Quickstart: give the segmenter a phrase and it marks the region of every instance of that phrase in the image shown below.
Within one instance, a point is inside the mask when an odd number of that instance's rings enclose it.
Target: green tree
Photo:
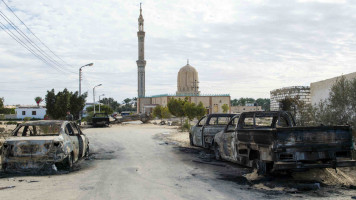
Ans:
[[[191,121],[197,116],[197,112],[195,111],[197,111],[195,103],[192,103],[187,101],[187,102],[184,103],[183,109],[185,116],[187,116],[189,120],[190,121]]]
[[[117,102],[117,101],[110,97],[111,98],[102,98],[104,99],[100,100],[100,103],[102,103],[106,105],[109,105],[112,109],[112,110],[116,112],[120,112],[120,103]]]
[[[314,107],[315,117],[315,123],[321,123],[325,125],[337,125],[350,124],[355,130],[356,126],[356,93],[356,79],[348,80],[343,76],[337,80],[331,88],[328,99],[320,102],[317,106]]]
[[[258,98],[256,101],[256,102],[259,107],[260,105],[262,109],[266,111],[270,111],[270,99],[266,98]]]
[[[161,105],[157,105],[153,110],[152,113],[154,118],[155,117],[156,117],[162,120],[162,106]]]
[[[206,108],[204,106],[202,102],[199,102],[196,108],[196,117],[199,119],[203,117],[203,116],[207,114]]]
[[[55,108],[56,100],[56,95],[54,89],[53,89],[49,91],[47,91],[46,97],[45,95],[46,111],[47,113],[51,118],[58,119],[56,118],[57,116]]]
[[[184,103],[188,100],[186,98],[185,100],[179,99],[173,99],[173,98],[169,100],[167,106],[170,113],[176,117],[180,118],[181,126],[183,128],[182,125],[183,125],[183,120],[185,115],[183,107],[184,107]],[[183,130],[182,128],[182,132]]]
[[[47,113],[51,118],[56,119],[65,119],[67,111],[71,112],[72,115],[73,113],[74,118],[78,118],[79,116],[79,112],[83,109],[85,104],[85,100],[87,96],[87,92],[80,96],[79,97],[78,92],[72,93],[74,92],[70,92],[66,89],[55,94],[55,90],[53,89],[49,91],[48,90],[45,98]]]
[[[222,107],[223,113],[227,113],[229,109],[229,106],[227,104],[223,104]]]
[[[162,112],[161,110],[162,116],[162,118],[165,119],[171,118],[171,113],[169,111],[168,107],[162,107]]]
[[[71,93],[70,100],[69,111],[73,114],[74,118],[78,118],[79,120],[79,114],[84,108],[87,96],[87,93],[85,93],[80,96],[79,96],[78,92],[74,92],[76,93]]]
[[[110,106],[106,105],[101,105],[100,108],[101,111],[100,112],[103,113],[111,114],[113,113],[113,109]],[[86,108],[87,113],[88,112],[92,112],[94,111],[94,107],[93,106],[90,106]],[[98,111],[99,107],[97,104],[95,107],[96,108],[96,112],[99,112],[99,109]]]
[[[0,99],[0,108],[3,108],[4,106],[4,98],[2,96]]]
[[[160,105],[158,105],[153,109],[153,113],[152,113],[154,117],[156,117],[162,120],[162,119],[166,119],[171,117],[171,115],[168,109],[168,107],[164,107]]]

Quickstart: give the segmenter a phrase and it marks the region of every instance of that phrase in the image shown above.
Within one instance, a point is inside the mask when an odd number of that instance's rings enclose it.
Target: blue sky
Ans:
[[[269,91],[282,87],[298,85],[308,85],[313,82],[348,73],[355,72],[356,55],[356,3],[351,1],[334,0],[281,0],[265,1],[259,0],[245,1],[225,0],[215,1],[201,0],[197,1],[179,0],[172,1],[142,0],[146,34],[145,55],[147,61],[146,70],[146,95],[169,93],[176,93],[177,73],[189,57],[190,63],[199,71],[200,87],[201,93],[230,93],[232,98],[247,97],[269,97]],[[62,72],[58,72],[36,58],[0,29],[0,97],[5,97],[5,104],[35,104],[33,99],[37,96],[45,97],[46,91],[53,88],[57,91],[66,88],[73,91],[78,90],[78,68],[93,61],[95,66],[84,68],[83,73],[82,91],[89,91],[88,101],[92,102],[92,87],[98,84],[104,84],[96,90],[98,94],[117,99],[120,103],[125,97],[135,97],[137,93],[137,20],[139,13],[139,1],[94,0],[90,1],[78,0],[74,1],[66,0],[4,0],[37,36],[69,65],[63,67]],[[25,27],[8,11],[4,4],[0,2],[0,10],[25,32]],[[0,22],[5,23],[1,17]]]

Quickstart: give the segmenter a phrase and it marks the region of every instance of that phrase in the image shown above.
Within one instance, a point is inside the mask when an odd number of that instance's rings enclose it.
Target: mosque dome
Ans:
[[[177,80],[177,95],[197,95],[201,92],[198,91],[199,87],[199,84],[198,73],[196,69],[188,63],[188,64],[184,66],[179,70]]]

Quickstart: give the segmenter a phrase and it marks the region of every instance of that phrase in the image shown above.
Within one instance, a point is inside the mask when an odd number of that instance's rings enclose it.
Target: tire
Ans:
[[[64,161],[63,165],[66,170],[71,170],[73,166],[73,157],[71,152],[66,159]]]
[[[193,141],[193,137],[190,133],[189,135],[190,145],[193,146],[195,146]]]
[[[4,163],[0,166],[2,167],[2,171],[6,173],[6,164]]]
[[[215,159],[218,160],[222,160],[220,152],[219,147],[215,142],[214,144],[214,149]]]
[[[87,158],[88,158],[90,153],[89,144],[86,149],[84,157],[85,156]]]
[[[257,170],[258,175],[266,175],[268,173],[267,169],[267,165],[265,161],[257,160],[255,160],[255,167]]]

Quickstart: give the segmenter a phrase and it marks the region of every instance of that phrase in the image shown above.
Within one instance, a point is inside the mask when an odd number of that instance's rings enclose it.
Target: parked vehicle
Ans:
[[[264,174],[269,172],[290,170],[297,171],[313,168],[334,168],[338,167],[355,166],[356,161],[351,159],[352,141],[352,131],[350,126],[331,126],[303,127],[296,127],[294,119],[289,113],[281,111],[273,112],[246,112],[241,114],[237,123],[235,118],[230,121],[224,130],[215,135],[214,140],[214,151],[217,159],[223,159],[247,166],[257,168],[259,174]]]
[[[200,119],[196,125],[191,128],[189,135],[190,140],[190,144],[193,146],[198,146],[206,148],[211,148],[213,144],[214,135],[222,130],[223,130],[233,116],[237,115],[235,114],[229,114],[217,113],[215,114],[210,114],[205,116]]]
[[[95,127],[101,126],[105,126],[110,124],[110,118],[108,114],[106,113],[95,113],[92,118],[92,125]]]
[[[84,157],[89,155],[89,140],[82,132],[75,122],[50,120],[43,120],[41,121],[23,123],[17,126],[12,133],[12,136],[6,139],[1,149],[1,153],[2,169],[6,171],[17,170],[24,171],[36,169],[41,169],[45,166],[54,164],[65,168],[70,169],[75,162]]]

